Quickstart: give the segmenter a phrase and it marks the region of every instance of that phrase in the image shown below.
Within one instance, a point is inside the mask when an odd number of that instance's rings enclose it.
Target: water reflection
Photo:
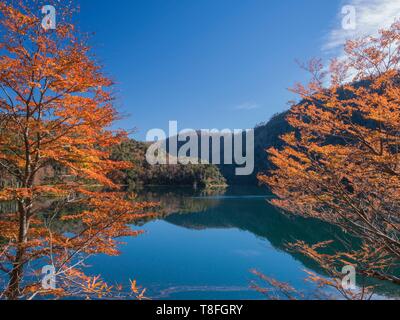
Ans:
[[[270,196],[265,189],[254,187],[229,187],[231,188],[198,191],[184,188],[178,188],[173,191],[162,188],[141,191],[141,199],[160,202],[163,220],[180,227],[197,230],[208,229],[237,229],[249,232],[269,242],[274,248],[286,251],[286,244],[291,241],[302,240],[311,243],[334,239],[338,239],[335,249],[344,249],[339,243],[344,240],[348,242],[354,240],[340,231],[337,227],[315,220],[296,217],[282,213],[268,203]],[[296,258],[301,260],[306,266],[313,269],[318,268],[311,261],[298,254],[292,253]]]
[[[89,271],[92,275],[101,274],[108,283],[124,283],[129,279],[135,278],[148,289],[149,296],[155,299],[251,299],[263,298],[248,287],[252,277],[248,269],[255,268],[282,281],[289,282],[300,289],[313,290],[302,281],[305,276],[302,269],[306,268],[323,275],[322,270],[312,261],[299,254],[287,250],[286,244],[300,239],[310,244],[332,239],[337,240],[331,250],[343,250],[342,241],[357,246],[357,241],[333,226],[316,220],[304,219],[283,214],[267,203],[269,196],[265,189],[253,187],[233,187],[226,189],[196,190],[185,188],[153,188],[139,191],[138,200],[160,202],[159,217],[153,220],[141,221],[138,225],[145,230],[146,234],[140,237],[123,239],[126,243],[120,246],[121,255],[116,257],[104,256],[95,256],[88,261]],[[82,228],[81,223],[56,220],[52,226],[62,233],[79,232]],[[391,297],[400,295],[398,288],[384,283],[379,289],[380,294]],[[43,220],[57,203],[54,199],[41,201]],[[16,209],[14,203],[0,203],[0,213],[12,212]]]
[[[288,253],[305,267],[319,274],[323,274],[323,270],[316,264],[302,255],[295,252],[288,251],[286,246],[288,242],[293,242],[297,240],[302,240],[310,244],[328,240],[335,240],[334,244],[329,248],[327,252],[334,250],[347,250],[342,243],[351,243],[354,247],[358,247],[358,241],[350,236],[344,233],[337,227],[312,219],[305,219],[285,214],[268,204],[267,198],[271,197],[264,189],[253,187],[235,187],[227,189],[206,191],[194,191],[186,189],[177,189],[173,191],[162,189],[142,192],[143,198],[161,202],[163,210],[163,220],[176,226],[190,230],[225,229],[235,229],[251,233],[261,239],[266,240],[276,250]],[[399,292],[397,287],[385,284],[378,289],[379,293],[391,296],[398,296]],[[236,253],[245,259],[251,256],[255,257],[261,253],[257,250],[236,250]],[[279,279],[283,281],[288,281],[288,279]]]

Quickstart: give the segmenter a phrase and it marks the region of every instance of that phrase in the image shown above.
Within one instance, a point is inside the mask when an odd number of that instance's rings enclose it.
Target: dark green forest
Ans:
[[[132,188],[136,188],[144,186],[157,186],[170,185],[191,186],[203,188],[206,187],[218,187],[226,185],[254,185],[258,184],[257,177],[258,173],[267,171],[270,167],[267,157],[266,150],[271,147],[281,147],[283,143],[280,136],[290,131],[290,126],[285,120],[287,112],[274,115],[269,121],[257,125],[254,130],[255,136],[255,148],[254,152],[255,158],[255,166],[253,174],[249,176],[239,176],[235,175],[235,165],[190,164],[188,165],[149,165],[144,157],[149,144],[131,139],[118,146],[114,147],[111,160],[127,161],[133,164],[132,169],[115,172],[112,177],[115,182]],[[222,147],[221,154],[224,152]]]
[[[111,160],[126,161],[132,164],[131,169],[115,171],[111,175],[112,180],[116,183],[125,186],[130,189],[137,189],[146,186],[165,186],[169,185],[182,186],[188,186],[198,188],[206,188],[223,187],[227,185],[257,185],[257,174],[261,172],[266,172],[270,167],[267,157],[266,150],[271,147],[282,147],[282,141],[279,137],[290,130],[290,126],[285,120],[287,112],[274,115],[269,121],[257,125],[254,130],[255,136],[255,144],[254,157],[255,165],[253,174],[249,176],[235,176],[235,165],[190,164],[186,165],[179,164],[173,165],[151,165],[147,163],[145,156],[149,144],[132,139],[127,140],[120,145],[114,146],[112,150]],[[12,185],[12,181],[7,176],[5,172],[1,172],[0,186]],[[61,170],[55,167],[46,169],[42,176],[49,175],[54,178],[60,175],[53,173]],[[225,152],[222,147],[221,153]]]

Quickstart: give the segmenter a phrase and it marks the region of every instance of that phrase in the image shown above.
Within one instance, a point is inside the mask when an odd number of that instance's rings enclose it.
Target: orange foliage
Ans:
[[[65,282],[60,281],[57,290],[40,294],[68,295],[71,277],[83,280],[85,290],[101,296],[100,292],[110,290],[98,279],[89,279],[78,271],[79,262],[87,255],[102,253],[113,255],[118,254],[116,238],[124,236],[137,236],[141,231],[133,231],[129,224],[149,216],[148,210],[154,204],[133,202],[130,196],[122,192],[108,177],[113,170],[129,167],[127,163],[109,160],[110,146],[121,143],[126,136],[124,131],[111,131],[109,128],[119,116],[113,106],[112,81],[102,74],[101,67],[91,57],[83,36],[77,33],[73,24],[69,23],[72,10],[69,6],[57,1],[53,3],[57,10],[57,30],[44,30],[41,26],[40,1],[20,1],[6,2],[2,1],[0,5],[1,25],[0,54],[0,171],[2,178],[11,177],[17,182],[15,187],[0,189],[0,201],[9,201],[16,204],[15,212],[4,212],[0,220],[0,268],[11,276],[5,287],[5,296],[10,299],[25,298],[30,293],[38,292],[38,284],[22,282],[27,262],[39,261],[54,265],[59,276],[64,275]],[[49,165],[60,168],[53,182],[49,183],[37,178],[38,172]],[[57,222],[72,222],[75,227],[67,232],[57,229]],[[104,187],[114,192],[103,192]],[[51,0],[44,4],[52,4]]]
[[[312,79],[308,86],[298,85],[293,89],[303,99],[300,103],[293,106],[287,120],[295,130],[281,138],[285,141],[285,147],[280,150],[273,148],[267,151],[275,167],[268,175],[259,175],[259,180],[268,185],[277,197],[273,202],[276,206],[293,213],[322,220],[339,226],[344,230],[360,238],[364,244],[358,257],[363,260],[355,261],[359,273],[400,284],[400,279],[393,271],[400,258],[400,79],[399,75],[400,57],[400,22],[395,22],[389,29],[380,31],[379,36],[350,41],[345,46],[345,58],[332,61],[329,71],[325,71],[320,60],[312,60],[306,68],[312,74]],[[303,248],[303,253],[310,253],[305,244],[296,248]],[[342,264],[353,260],[348,256],[343,258]],[[314,259],[322,264],[321,256],[315,255]],[[382,268],[381,262],[384,262],[387,268]]]

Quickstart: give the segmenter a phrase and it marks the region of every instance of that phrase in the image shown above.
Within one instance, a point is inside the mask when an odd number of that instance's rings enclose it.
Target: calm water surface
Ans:
[[[279,212],[267,203],[268,196],[263,189],[241,187],[240,190],[233,188],[223,191],[209,193],[199,192],[184,189],[147,191],[140,194],[144,199],[162,202],[162,218],[145,223],[139,227],[146,232],[141,237],[124,239],[126,243],[120,247],[121,255],[117,257],[99,256],[91,258],[88,262],[91,266],[88,271],[93,274],[101,274],[107,282],[127,283],[131,279],[136,279],[141,286],[147,288],[147,296],[156,299],[262,299],[263,297],[249,287],[252,280],[258,280],[248,271],[254,268],[281,281],[289,282],[294,286],[309,293],[315,289],[304,281],[305,275],[303,270],[307,268],[315,272],[320,272],[317,266],[300,255],[287,252],[284,245],[297,239],[314,243],[325,240],[333,239],[341,233],[336,228],[316,221],[289,217]]]

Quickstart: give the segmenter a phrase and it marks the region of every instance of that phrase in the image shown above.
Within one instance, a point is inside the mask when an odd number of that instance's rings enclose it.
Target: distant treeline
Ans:
[[[268,163],[266,150],[272,147],[280,148],[283,144],[280,136],[292,130],[286,120],[287,112],[274,115],[268,122],[260,124],[255,127],[254,147],[255,167],[253,174],[248,176],[237,176],[235,173],[236,165],[191,164],[187,165],[151,165],[146,162],[145,155],[148,147],[147,143],[137,141],[132,139],[114,148],[112,156],[112,160],[128,161],[134,165],[132,169],[119,171],[114,173],[112,178],[117,182],[132,187],[137,187],[149,185],[186,185],[202,187],[208,187],[226,185],[254,185],[258,184],[257,177],[258,173],[267,171],[270,167],[269,161]],[[223,146],[220,154],[224,153]],[[201,154],[201,148],[198,153]],[[221,146],[225,145],[221,142]]]
[[[158,165],[150,165],[146,160],[146,152],[149,145],[147,143],[141,142],[131,139],[113,148],[112,156],[112,160],[126,161],[132,163],[132,168],[125,170],[116,171],[112,174],[111,179],[119,184],[125,185],[132,189],[144,186],[154,185],[158,186],[169,185],[190,186],[203,188],[206,187],[217,187],[226,186],[226,181],[217,167],[210,164],[204,164],[198,165],[192,164],[184,165],[180,164]]]
[[[270,169],[271,169],[271,164],[268,160],[266,150],[272,147],[281,148],[284,143],[279,137],[293,130],[286,120],[289,111],[275,114],[269,121],[257,125],[254,129],[254,170],[252,175],[246,176],[239,176],[235,175],[235,166],[229,165],[220,165],[219,169],[229,185],[258,185],[257,175],[260,173],[264,173]]]
[[[180,164],[172,165],[150,165],[146,160],[145,156],[149,144],[131,139],[124,142],[120,145],[113,147],[111,158],[113,160],[126,161],[132,163],[132,168],[113,172],[111,178],[118,184],[124,185],[132,189],[140,188],[144,186],[155,185],[160,186],[167,185],[191,186],[200,188],[209,187],[213,187],[229,185],[257,185],[257,173],[268,171],[270,167],[267,157],[266,150],[271,147],[281,147],[283,143],[279,136],[290,131],[290,127],[285,119],[287,112],[274,115],[268,122],[255,126],[255,168],[253,174],[249,176],[236,176],[235,171],[236,165],[191,164],[185,165]],[[51,166],[45,169],[41,175],[41,179],[56,178],[60,174],[54,174],[55,171],[60,172],[59,168],[52,168],[55,166]],[[4,172],[0,172],[0,188],[17,184]]]
[[[228,185],[258,185],[257,175],[260,173],[264,173],[271,168],[271,165],[267,158],[267,154],[266,150],[272,147],[281,148],[284,143],[279,137],[293,130],[286,120],[289,111],[285,112],[274,115],[269,121],[257,125],[254,129],[254,172],[250,175],[237,175],[236,170],[239,166],[235,164],[223,164],[224,154],[225,154],[223,137],[217,135],[212,138],[216,139],[220,139],[220,158],[222,164],[216,165],[221,175],[225,178]],[[198,136],[198,149],[199,159],[204,152],[202,152],[200,140],[201,132],[199,131],[192,133]],[[211,155],[216,150],[212,150],[212,144],[208,143],[209,150],[204,154]],[[187,141],[177,141],[178,149],[182,147]],[[177,139],[174,137],[167,139],[167,147],[169,143],[169,139]],[[243,149],[245,151],[245,139]],[[210,159],[204,159],[202,160],[210,161]]]

